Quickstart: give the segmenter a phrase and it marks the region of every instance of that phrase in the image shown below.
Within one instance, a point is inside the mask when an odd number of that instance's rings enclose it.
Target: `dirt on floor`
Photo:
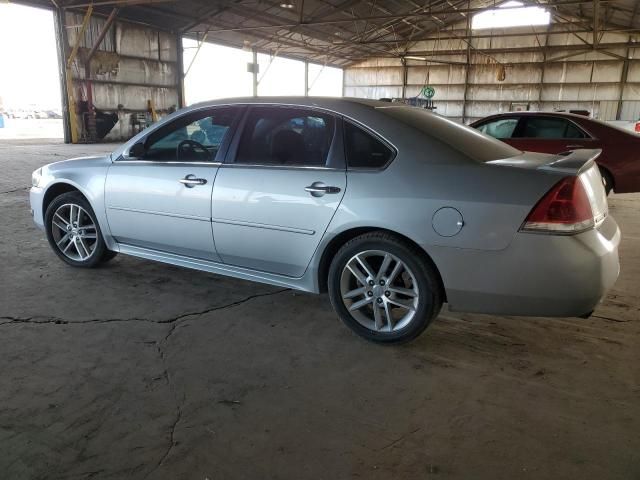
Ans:
[[[449,313],[446,309],[419,340],[401,347],[381,347],[357,338],[337,320],[326,298],[120,256],[102,269],[83,270],[66,267],[50,250],[42,232],[34,228],[29,213],[27,188],[33,168],[67,157],[111,151],[112,145],[69,146],[58,143],[0,142],[0,390],[0,477],[4,479],[390,479],[640,479],[640,195],[612,195],[611,212],[622,226],[621,275],[615,287],[590,319],[521,318]]]

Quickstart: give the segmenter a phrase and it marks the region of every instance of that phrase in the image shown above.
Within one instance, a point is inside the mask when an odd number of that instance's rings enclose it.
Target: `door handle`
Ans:
[[[179,179],[179,182],[186,186],[188,188],[192,188],[197,185],[205,185],[207,182],[207,180],[203,178],[196,178],[194,174],[190,174],[183,177],[185,178]]]
[[[319,194],[325,194],[327,193],[332,194],[336,194],[341,191],[340,187],[319,185],[317,182],[309,186],[305,187],[305,191],[314,194],[314,193]]]

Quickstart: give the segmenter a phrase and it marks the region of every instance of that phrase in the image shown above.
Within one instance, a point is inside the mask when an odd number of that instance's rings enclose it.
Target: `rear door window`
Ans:
[[[313,110],[301,108],[275,107],[254,107],[250,111],[246,120],[235,161],[236,163],[260,165],[325,166],[333,139],[335,126],[335,120],[331,115]]]
[[[585,134],[571,122],[563,118],[549,117],[532,117],[524,118],[525,123],[522,130],[521,137],[526,138],[556,139],[573,138],[585,138]]]

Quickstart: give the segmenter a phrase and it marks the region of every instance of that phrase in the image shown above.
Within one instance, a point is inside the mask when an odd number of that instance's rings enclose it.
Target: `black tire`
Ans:
[[[393,234],[381,231],[364,234],[354,238],[343,245],[333,258],[328,272],[328,293],[333,307],[342,321],[357,334],[368,340],[385,344],[394,344],[407,342],[419,336],[437,316],[441,309],[443,294],[439,276],[435,268],[423,252]],[[366,278],[378,278],[383,282],[370,285],[371,280],[363,281],[357,280],[351,269],[346,270],[348,262],[359,261],[356,256],[363,256],[371,274]],[[407,307],[398,307],[392,304],[394,300],[412,304],[412,310],[407,309],[407,316],[394,324],[395,320],[386,322],[390,313],[387,307],[394,309],[391,318],[400,310],[400,314]],[[397,288],[416,293],[414,299],[397,296],[395,292]],[[362,289],[366,291],[353,299],[343,299],[344,290],[351,292]],[[397,263],[402,263],[405,269],[400,278],[393,279],[393,271]],[[373,300],[351,314],[349,307],[354,308],[355,303],[363,302],[370,296]],[[384,323],[377,331],[376,308],[380,309],[378,314],[383,316],[380,321]],[[386,253],[392,257],[391,263],[384,267]],[[366,327],[367,321],[373,322],[372,327]],[[385,280],[390,282],[386,286],[382,286]],[[360,273],[364,273],[365,269],[360,267]],[[388,288],[394,292],[383,291]],[[368,262],[379,262],[372,265]]]
[[[83,195],[78,192],[68,192],[55,197],[46,210],[44,219],[46,236],[51,247],[58,257],[69,265],[82,268],[94,268],[105,262],[109,261],[117,255],[117,252],[108,250],[104,241],[101,230],[92,207]],[[67,254],[63,253],[62,247],[58,246],[59,239],[55,236],[61,236],[61,232],[54,233],[54,229],[59,228],[54,225],[54,216],[59,209],[69,205],[82,207],[84,220],[88,223],[89,219],[95,227],[95,239],[91,240],[91,252],[85,259],[78,259],[70,258]],[[56,217],[56,221],[60,224],[60,220]],[[73,244],[70,249],[76,248]],[[65,242],[63,246],[69,243]]]
[[[613,178],[610,172],[604,168],[603,167],[599,167],[603,182],[603,185],[605,189],[606,194],[609,195],[613,189],[614,187],[614,183]]]

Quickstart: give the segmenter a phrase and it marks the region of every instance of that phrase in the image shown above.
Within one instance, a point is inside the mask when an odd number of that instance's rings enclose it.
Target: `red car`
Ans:
[[[493,115],[472,123],[471,126],[486,134],[499,139],[520,150],[556,154],[578,149],[603,149],[597,160],[603,179],[607,193],[614,189],[616,193],[636,192],[640,191],[640,135],[584,116],[567,113],[537,112],[512,112],[508,113]]]

